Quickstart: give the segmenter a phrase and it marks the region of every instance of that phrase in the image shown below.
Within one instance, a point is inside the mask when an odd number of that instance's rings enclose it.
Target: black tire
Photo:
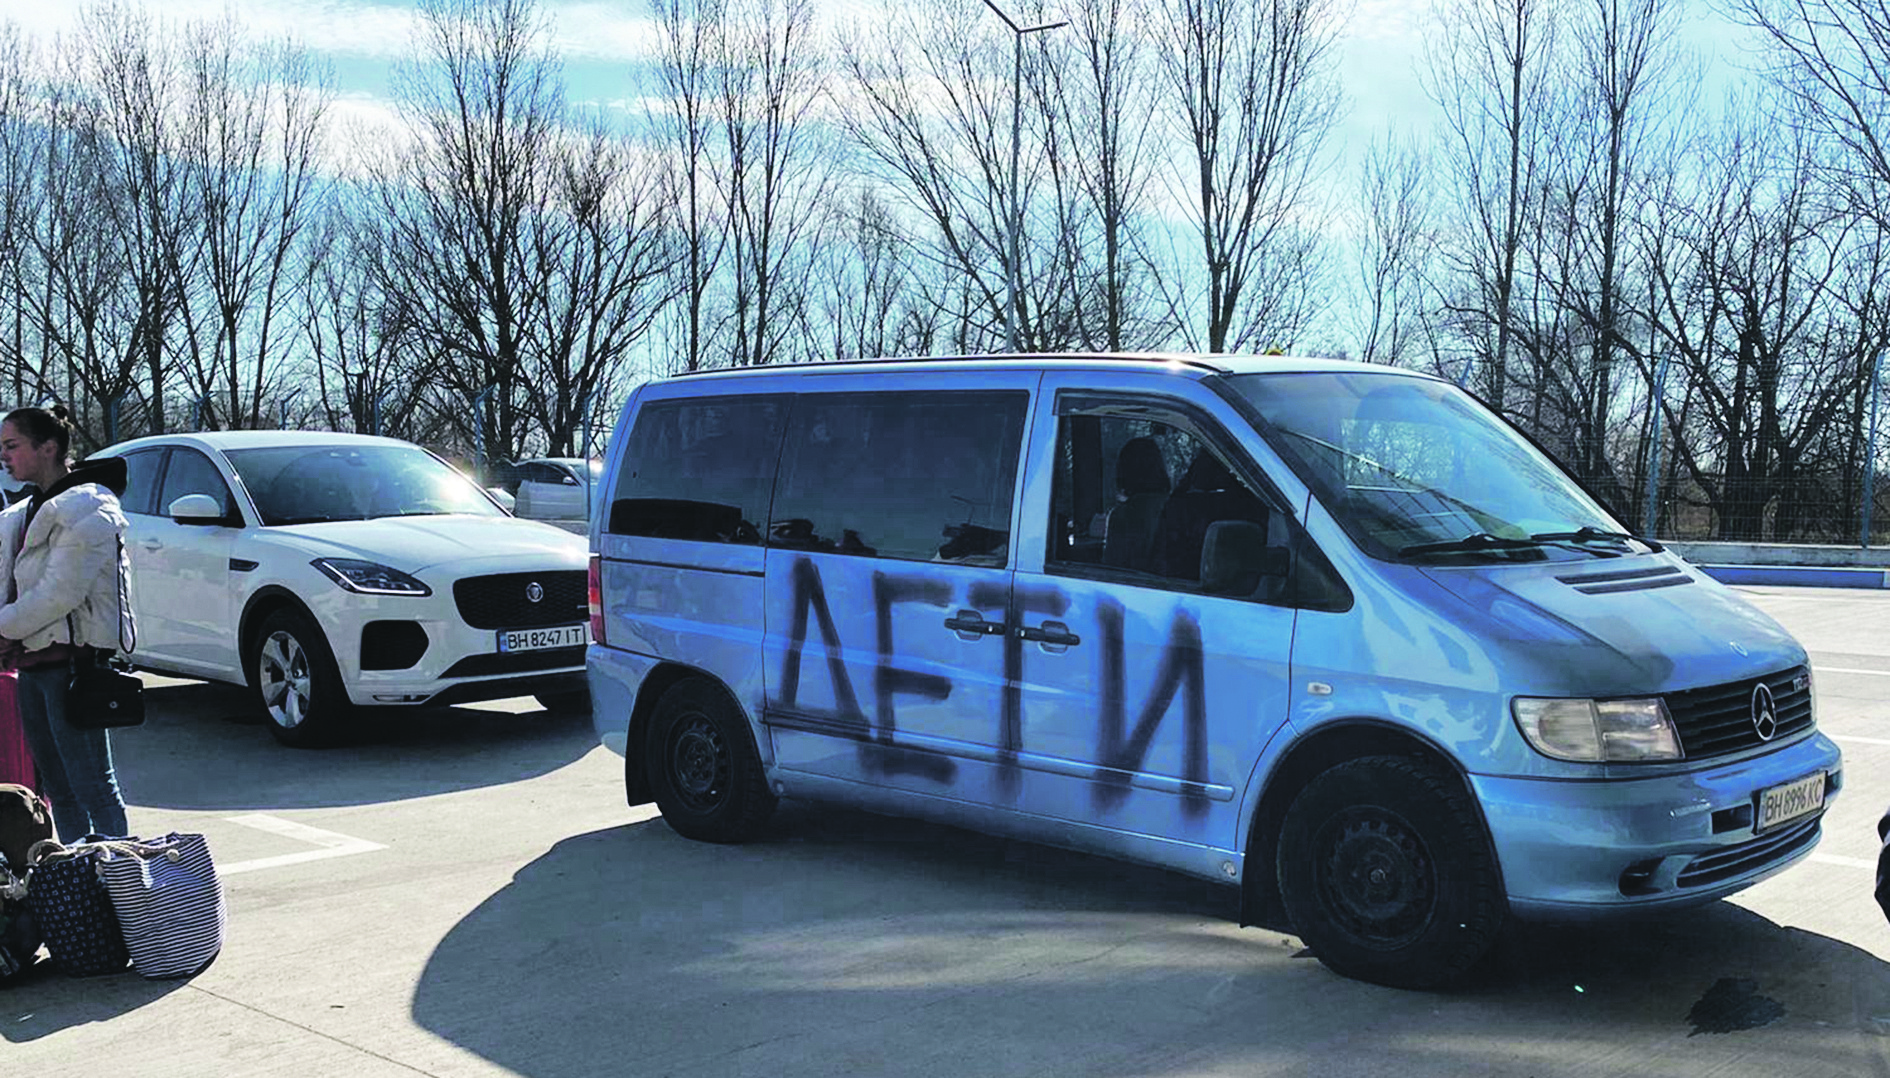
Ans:
[[[1444,987],[1468,974],[1493,946],[1504,925],[1507,910],[1495,861],[1474,804],[1460,782],[1435,766],[1414,758],[1375,756],[1343,762],[1315,777],[1297,796],[1283,818],[1276,869],[1284,903],[1295,930],[1325,966],[1342,975],[1394,987],[1420,989]]]
[[[329,645],[316,623],[296,609],[280,609],[266,616],[252,639],[246,665],[261,708],[272,735],[283,744],[298,747],[319,747],[335,743],[341,736],[352,711]]]
[[[539,704],[549,712],[575,714],[591,712],[591,696],[588,689],[564,692],[534,694]]]
[[[715,843],[740,843],[756,837],[772,815],[778,801],[768,786],[746,719],[719,686],[702,679],[689,679],[672,686],[660,698],[652,714],[645,739],[643,760],[652,797],[669,827],[686,838]]]

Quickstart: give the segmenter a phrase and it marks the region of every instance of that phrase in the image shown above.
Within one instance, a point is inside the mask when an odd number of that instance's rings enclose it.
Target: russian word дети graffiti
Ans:
[[[874,572],[872,579],[876,640],[872,717],[862,709],[844,658],[844,649],[816,564],[805,556],[794,560],[788,642],[769,709],[771,721],[817,721],[819,731],[860,740],[860,764],[873,772],[915,774],[948,786],[956,777],[956,766],[949,755],[914,748],[899,741],[896,700],[900,695],[941,702],[951,696],[949,678],[899,667],[893,631],[895,606],[911,603],[948,611],[955,601],[952,583],[932,577]],[[1179,696],[1183,729],[1182,795],[1189,814],[1206,812],[1208,771],[1204,658],[1199,624],[1191,612],[1180,608],[1172,618],[1150,691],[1129,728],[1124,609],[1118,601],[1104,597],[1094,611],[1101,637],[1095,662],[1101,701],[1093,758],[1097,806],[1109,808],[1122,802],[1148,755],[1157,732]],[[977,582],[968,589],[967,604],[976,609],[1004,608],[1002,701],[994,743],[1001,793],[1014,797],[1020,788],[1024,742],[1025,636],[1015,628],[1038,618],[1066,616],[1070,597],[1057,587]],[[814,715],[800,708],[799,695],[811,614],[819,633],[833,692],[833,711]]]

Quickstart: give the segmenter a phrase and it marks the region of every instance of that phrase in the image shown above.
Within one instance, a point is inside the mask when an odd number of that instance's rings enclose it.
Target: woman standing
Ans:
[[[0,461],[17,481],[33,484],[39,492],[0,513],[0,576],[6,601],[0,608],[0,663],[18,667],[19,709],[43,793],[52,804],[59,840],[70,843],[90,834],[127,835],[126,811],[113,768],[108,731],[76,727],[66,720],[67,686],[74,649],[89,647],[115,650],[132,637],[131,614],[124,601],[128,564],[121,541],[128,524],[117,499],[125,489],[127,469],[121,458],[68,466],[71,429],[63,406],[51,409],[25,408],[10,412],[0,424]]]

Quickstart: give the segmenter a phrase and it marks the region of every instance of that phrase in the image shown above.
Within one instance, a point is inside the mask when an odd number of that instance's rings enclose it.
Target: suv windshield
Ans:
[[[499,516],[503,513],[470,480],[434,456],[416,446],[333,444],[284,446],[226,451],[226,456],[252,496],[265,526],[285,525],[411,515],[462,514]]]
[[[1223,380],[1266,420],[1261,432],[1360,546],[1379,558],[1535,560],[1615,555],[1658,546],[1638,541],[1534,445],[1460,389],[1446,382],[1387,371],[1234,375]]]

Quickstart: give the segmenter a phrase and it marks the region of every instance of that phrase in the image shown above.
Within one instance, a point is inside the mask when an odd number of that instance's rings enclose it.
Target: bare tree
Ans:
[[[77,376],[90,396],[105,403],[105,439],[116,438],[116,403],[141,387],[148,392],[149,428],[154,431],[166,430],[166,384],[170,354],[183,306],[183,284],[194,256],[184,200],[183,159],[178,147],[176,65],[170,33],[121,0],[97,0],[82,11],[78,48],[82,91],[75,101],[85,113],[74,121],[92,141],[83,145],[91,165],[99,169],[97,194],[109,215],[105,239],[114,246],[127,286],[123,307],[106,309],[125,323],[88,341]]]
[[[1013,109],[1027,90],[1013,83],[1013,37],[979,1],[947,0],[939,5],[898,10],[887,25],[875,27],[872,38],[857,32],[842,42],[840,62],[848,96],[839,114],[870,178],[886,185],[896,216],[924,223],[924,273],[938,279],[933,299],[945,324],[958,323],[949,348],[983,353],[1005,341],[1013,318],[1022,349],[1046,348],[1033,284],[1054,275],[1034,268],[1048,260],[1054,267],[1053,244],[1020,243],[1019,264],[1013,268],[1008,238],[1013,206],[1031,206],[1043,167],[1038,110],[1020,135],[1033,143],[1019,151],[1020,169],[1013,197],[1010,170]],[[1027,79],[1041,72],[1035,61],[1024,69]]]
[[[595,124],[587,130],[570,129],[554,149],[546,197],[527,232],[529,267],[546,285],[541,300],[525,310],[524,382],[532,387],[525,409],[543,434],[550,454],[589,453],[592,447],[577,444],[586,425],[608,425],[604,411],[615,394],[622,368],[672,297],[678,238],[652,168],[618,137]]]
[[[1802,513],[1787,496],[1819,470],[1839,471],[1844,462],[1817,460],[1829,437],[1856,414],[1871,359],[1886,344],[1885,295],[1890,289],[1881,233],[1872,223],[1828,209],[1815,145],[1801,133],[1769,131],[1749,122],[1718,133],[1698,153],[1712,168],[1703,172],[1688,205],[1669,215],[1675,238],[1668,257],[1654,267],[1660,344],[1670,350],[1698,403],[1676,447],[1678,458],[1716,517],[1718,538],[1749,540],[1767,538],[1795,539]]]
[[[814,7],[810,0],[740,0],[726,9],[722,31],[723,57],[717,71],[717,115],[726,148],[722,186],[730,229],[730,359],[737,364],[767,363],[780,359],[808,359],[799,329],[814,262],[811,249],[833,192],[832,149],[821,140],[813,113],[821,98],[822,60],[814,48]]]
[[[303,262],[293,256],[319,193],[316,165],[328,101],[325,78],[305,50],[287,43],[256,46],[246,41],[240,24],[229,20],[195,25],[188,31],[185,49],[187,84],[180,150],[187,168],[189,204],[201,244],[199,280],[208,312],[185,311],[192,325],[190,379],[203,401],[222,388],[225,420],[234,427],[260,426],[265,390],[282,347],[277,324],[284,306],[296,299]],[[217,425],[213,411],[205,421]]]
[[[1050,97],[1051,133],[1062,137],[1073,182],[1060,200],[1070,202],[1071,235],[1062,255],[1079,298],[1095,297],[1075,310],[1075,336],[1087,348],[1115,351],[1161,343],[1170,332],[1155,316],[1153,271],[1144,230],[1152,210],[1152,189],[1160,145],[1156,114],[1158,73],[1148,39],[1151,19],[1145,0],[1084,0],[1068,12],[1072,25],[1047,39],[1042,91]]]
[[[1608,433],[1614,425],[1616,351],[1628,342],[1623,324],[1621,296],[1628,230],[1625,204],[1646,143],[1658,133],[1662,109],[1674,109],[1684,98],[1669,94],[1668,77],[1676,72],[1671,51],[1680,8],[1676,0],[1589,0],[1588,16],[1575,24],[1581,80],[1591,124],[1577,162],[1565,180],[1582,221],[1593,222],[1585,232],[1586,263],[1571,281],[1570,302],[1579,310],[1590,335],[1586,370],[1570,372],[1569,383],[1577,387],[1573,428],[1574,468],[1609,498],[1620,503],[1624,494],[1609,454]]]
[[[1448,0],[1440,6],[1436,32],[1425,42],[1424,86],[1442,109],[1445,140],[1453,148],[1440,156],[1454,173],[1464,242],[1455,251],[1456,275],[1467,285],[1456,299],[1456,323],[1469,342],[1475,383],[1486,401],[1499,410],[1507,408],[1510,354],[1519,253],[1526,228],[1524,212],[1541,167],[1542,122],[1550,113],[1555,25],[1549,0]]]
[[[417,330],[441,356],[442,390],[476,405],[469,416],[461,405],[451,417],[487,455],[515,453],[524,443],[525,398],[534,390],[522,380],[531,312],[550,284],[528,267],[529,231],[548,198],[548,171],[565,117],[560,72],[546,45],[546,30],[531,0],[428,0],[422,5],[427,57],[405,73],[400,89],[416,142],[392,168],[382,165],[371,188],[378,225],[386,230],[373,265],[382,295],[409,297]]]
[[[1430,339],[1428,316],[1433,256],[1439,236],[1432,220],[1431,179],[1426,155],[1414,144],[1389,136],[1371,143],[1362,162],[1359,205],[1355,219],[1358,255],[1358,324],[1354,334],[1358,358],[1371,362],[1398,364],[1417,359],[1413,353]]]
[[[1832,137],[1847,151],[1848,160],[1837,168],[1855,211],[1887,222],[1890,212],[1876,195],[1890,182],[1890,148],[1884,144],[1884,119],[1890,112],[1890,12],[1881,0],[1726,0],[1733,17],[1758,31],[1772,47],[1775,63],[1769,74],[1794,102],[1789,116],[1813,130]]]
[[[1161,0],[1162,62],[1185,147],[1176,193],[1185,205],[1200,245],[1194,267],[1202,283],[1197,316],[1185,328],[1188,337],[1209,352],[1222,352],[1263,343],[1288,343],[1302,327],[1310,292],[1305,275],[1313,264],[1308,240],[1317,230],[1303,225],[1312,207],[1312,186],[1323,164],[1321,152],[1341,102],[1331,67],[1340,17],[1333,0]]]
[[[658,65],[662,90],[669,103],[666,129],[672,148],[669,199],[678,206],[684,250],[678,269],[682,279],[677,315],[681,323],[678,367],[683,370],[699,370],[709,358],[710,294],[727,242],[728,223],[714,184],[713,119],[715,68],[720,50],[720,26],[725,10],[724,0],[652,0],[662,36]]]

